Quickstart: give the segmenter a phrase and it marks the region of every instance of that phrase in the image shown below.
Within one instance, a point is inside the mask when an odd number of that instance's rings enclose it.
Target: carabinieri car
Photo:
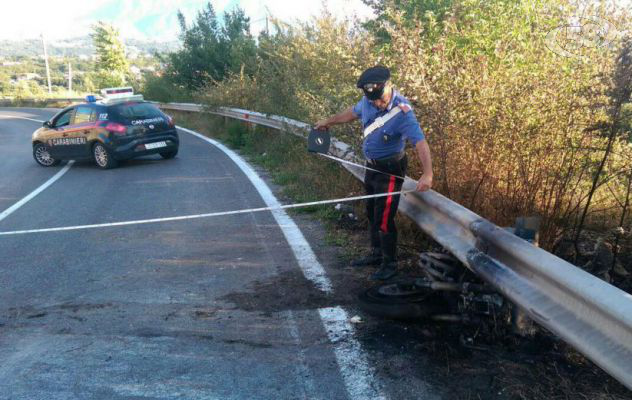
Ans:
[[[167,159],[176,157],[179,147],[179,139],[173,119],[158,109],[155,105],[144,101],[142,95],[133,95],[133,88],[111,88],[101,90],[102,99],[98,101],[92,96],[88,96],[86,103],[71,106],[64,109],[48,121],[44,122],[43,127],[33,133],[32,140],[34,158],[39,164],[46,167],[57,165],[63,160],[76,159],[93,159],[99,168],[107,169],[116,167],[119,161],[156,153]]]

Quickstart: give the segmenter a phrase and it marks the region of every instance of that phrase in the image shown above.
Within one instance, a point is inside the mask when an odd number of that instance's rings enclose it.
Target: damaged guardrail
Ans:
[[[535,321],[560,337],[626,386],[632,390],[632,296],[565,261],[517,237],[451,200],[433,191],[408,193],[400,201],[399,210],[416,222],[422,230],[448,250],[465,265],[495,287],[500,292],[520,307]],[[192,112],[205,112],[289,132],[305,138],[310,128],[309,124],[283,117],[233,108],[206,109],[202,105],[182,103],[158,104],[162,109]],[[355,162],[359,161],[349,145],[332,138],[331,152],[336,156]],[[361,181],[364,176],[364,170],[352,165],[342,165]],[[402,190],[414,189],[417,182],[407,177]]]

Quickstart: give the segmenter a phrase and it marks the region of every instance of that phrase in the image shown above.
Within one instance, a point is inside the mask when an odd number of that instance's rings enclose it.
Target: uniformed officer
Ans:
[[[357,87],[363,90],[364,96],[356,105],[340,113],[316,123],[316,129],[327,129],[333,125],[345,123],[360,119],[364,129],[363,150],[367,166],[380,172],[367,170],[364,183],[366,194],[391,193],[400,192],[407,169],[407,158],[404,150],[406,139],[415,147],[423,168],[423,173],[417,184],[417,190],[421,192],[431,189],[433,177],[430,150],[422,130],[407,99],[394,89],[390,81],[390,70],[382,66],[377,66],[368,69],[362,73],[357,82]],[[381,265],[380,269],[371,276],[374,280],[386,280],[397,274],[397,232],[394,220],[399,202],[399,194],[367,200],[367,213],[370,229],[371,252],[367,257],[354,261],[351,265],[358,266]]]

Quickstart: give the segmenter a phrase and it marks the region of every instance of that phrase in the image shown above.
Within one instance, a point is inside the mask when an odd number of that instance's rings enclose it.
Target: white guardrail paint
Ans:
[[[630,389],[632,389],[632,296],[565,261],[543,250],[495,225],[464,207],[433,191],[411,193],[404,195],[398,209],[415,221],[420,228],[448,250],[470,269],[479,275],[526,312],[531,318],[566,341]],[[207,109],[198,104],[171,103],[159,104],[162,109],[192,112],[206,112],[269,127],[294,134],[305,138],[311,125],[283,117],[233,108]],[[358,161],[350,146],[332,138],[331,152],[336,156],[352,161]],[[364,170],[350,165],[342,165],[361,181],[364,176]],[[407,177],[403,189],[415,189],[416,181]]]

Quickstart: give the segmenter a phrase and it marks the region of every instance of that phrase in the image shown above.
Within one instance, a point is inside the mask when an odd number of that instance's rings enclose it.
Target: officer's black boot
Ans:
[[[351,266],[356,267],[373,266],[377,266],[381,264],[382,260],[382,255],[381,242],[380,238],[379,231],[372,229],[370,233],[371,241],[371,252],[366,256],[351,262]]]
[[[376,280],[388,280],[397,274],[397,267],[398,267],[396,254],[397,232],[385,233],[380,232],[381,247],[382,249],[383,257],[380,269],[371,276],[371,279]]]
[[[381,264],[382,260],[382,252],[379,247],[371,248],[371,252],[366,256],[352,261],[350,265],[353,267],[376,266]]]
[[[372,280],[379,280],[384,281],[389,279],[393,277],[398,274],[397,268],[398,264],[396,260],[391,260],[385,257],[382,262],[381,266],[371,277]]]

